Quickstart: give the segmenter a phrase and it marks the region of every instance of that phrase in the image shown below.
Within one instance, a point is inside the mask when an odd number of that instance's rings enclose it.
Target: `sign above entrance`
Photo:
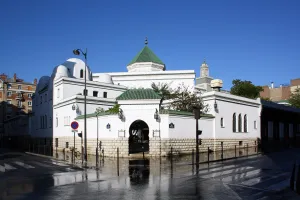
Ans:
[[[79,126],[78,122],[74,121],[71,123],[71,128],[75,130],[77,130]]]
[[[170,123],[169,126],[169,128],[173,128],[171,129],[175,128],[175,125],[172,123]]]

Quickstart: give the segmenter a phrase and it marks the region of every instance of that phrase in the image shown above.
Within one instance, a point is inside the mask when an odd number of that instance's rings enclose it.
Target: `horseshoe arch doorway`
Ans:
[[[129,154],[136,153],[144,152],[148,152],[149,150],[149,127],[146,122],[145,122],[142,120],[136,120],[130,125],[129,132]]]

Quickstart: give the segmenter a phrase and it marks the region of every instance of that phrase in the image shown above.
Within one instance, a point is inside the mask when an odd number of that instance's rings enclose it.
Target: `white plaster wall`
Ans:
[[[173,123],[175,125],[174,129],[170,128],[169,131],[169,137],[172,138],[188,138],[195,139],[196,137],[196,121],[193,117],[173,116],[169,116],[169,123]],[[204,119],[204,118],[199,120],[198,125],[198,130],[202,130],[202,135],[198,138],[209,139],[213,138],[213,119]],[[170,125],[166,124],[168,128],[168,126]]]
[[[195,74],[194,70],[186,70],[178,71],[180,70],[176,71],[170,71],[148,72],[149,73],[141,72],[135,72],[129,73],[131,72],[117,73],[109,73],[112,77],[114,84],[118,85],[123,85],[129,88],[151,88],[151,84],[154,82],[155,83],[169,83],[171,88],[176,88],[180,85],[183,84],[186,86],[193,87],[194,85]],[[93,80],[98,81],[100,74],[93,74]]]
[[[169,115],[165,114],[161,114],[160,116],[160,120],[159,127],[161,138],[169,138]]]
[[[98,134],[99,138],[111,139],[118,138],[119,136],[119,132],[120,130],[124,130],[125,127],[123,122],[119,119],[117,115],[108,115],[106,116],[99,116],[98,119]],[[88,118],[87,123],[87,138],[97,138],[97,119],[98,118],[94,117],[92,118]],[[78,120],[77,120],[79,124],[78,132],[82,132],[84,137],[84,119],[80,119]],[[107,129],[107,124],[110,124],[110,129]]]
[[[209,92],[203,94],[202,96],[204,103],[209,105],[209,109],[208,113],[215,116],[215,138],[238,139],[256,138],[260,138],[260,103],[259,99],[255,100],[245,98],[223,93],[213,91]],[[233,132],[233,114],[236,113],[237,120],[236,126],[236,130],[238,131],[238,117],[240,113],[242,116],[242,132],[238,132]],[[247,115],[247,123],[248,131],[244,133],[244,115]],[[221,127],[221,118],[223,118],[224,123],[224,127]],[[217,104],[217,110],[214,109],[215,101]],[[254,120],[257,124],[257,128],[254,127]]]

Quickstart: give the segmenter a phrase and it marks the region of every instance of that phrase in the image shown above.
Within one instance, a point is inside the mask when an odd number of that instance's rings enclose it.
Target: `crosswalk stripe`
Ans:
[[[15,161],[14,163],[18,165],[27,169],[34,168],[36,168],[32,166],[19,161]]]
[[[54,160],[50,160],[50,162],[48,161],[43,161],[46,163],[50,163],[54,165],[63,166],[70,166],[65,164],[64,164]]]
[[[238,172],[241,171],[250,170],[248,169],[253,169],[253,167],[249,167],[251,166],[247,167],[242,167],[229,170],[222,171],[213,173],[212,174],[208,174],[203,176],[200,177],[202,178],[216,178],[216,177],[225,175]]]
[[[261,173],[263,171],[260,169],[254,169],[256,170],[252,170],[244,173],[239,174],[235,174],[231,176],[224,177],[222,180],[224,182],[235,182],[233,181],[244,179],[249,177],[254,176]]]
[[[6,163],[4,163],[4,166],[0,165],[0,172],[4,172],[8,170],[15,170],[16,168]]]
[[[31,161],[31,163],[35,163],[33,164],[41,166],[43,167],[52,168],[53,166],[42,163],[35,161]]]
[[[202,174],[210,172],[212,172],[216,171],[230,168],[234,168],[236,166],[234,165],[230,165],[228,166],[224,166],[213,168],[211,168],[199,170],[199,173],[197,174]]]

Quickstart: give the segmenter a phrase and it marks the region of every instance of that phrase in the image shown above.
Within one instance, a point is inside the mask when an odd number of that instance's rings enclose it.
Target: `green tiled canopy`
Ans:
[[[134,100],[151,99],[161,99],[161,97],[151,89],[130,89],[128,90],[119,96],[118,95],[117,100]]]
[[[134,63],[145,62],[151,62],[164,65],[164,64],[152,51],[148,46],[145,46],[133,59],[128,65],[130,65]]]

